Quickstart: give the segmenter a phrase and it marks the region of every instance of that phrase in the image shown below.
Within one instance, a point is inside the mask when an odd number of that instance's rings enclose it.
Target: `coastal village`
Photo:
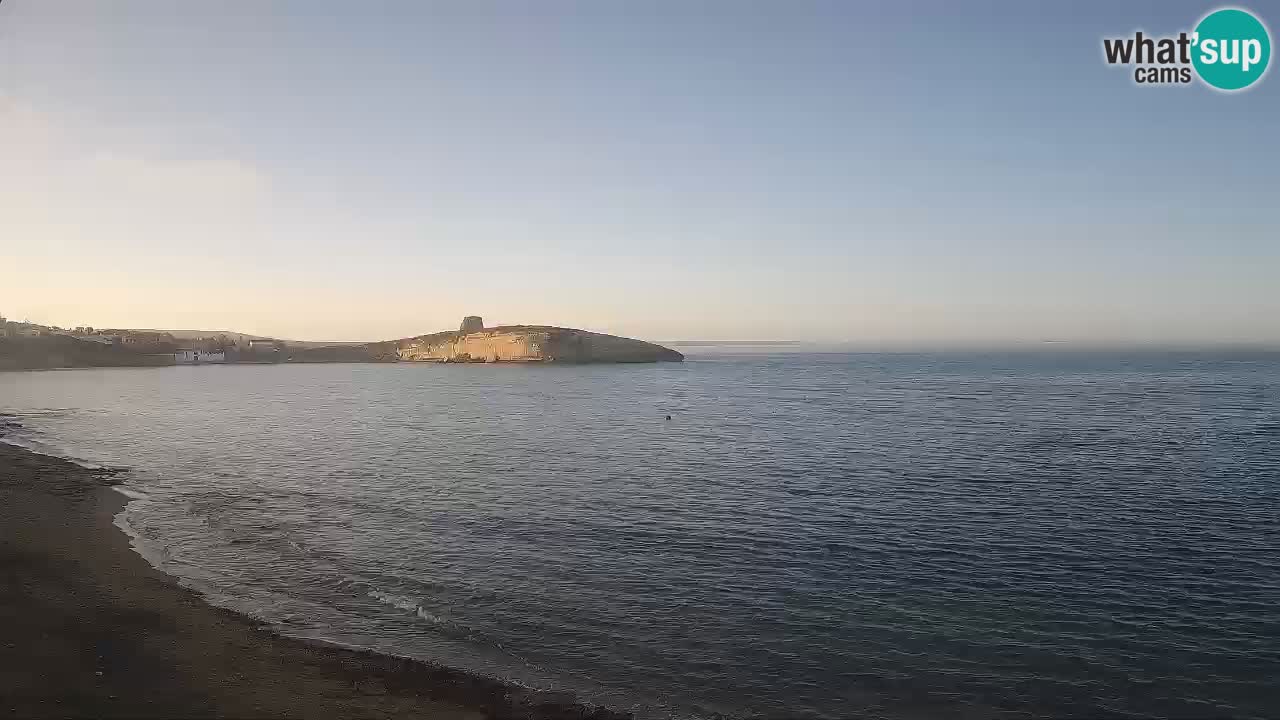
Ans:
[[[167,331],[123,329],[102,329],[86,326],[70,328],[9,320],[0,315],[0,339],[41,344],[34,347],[56,353],[107,357],[132,358],[137,362],[103,363],[138,365],[191,364],[215,364],[231,362],[279,362],[288,358],[289,345],[283,341],[265,338],[256,338],[234,333],[209,333],[178,337]]]

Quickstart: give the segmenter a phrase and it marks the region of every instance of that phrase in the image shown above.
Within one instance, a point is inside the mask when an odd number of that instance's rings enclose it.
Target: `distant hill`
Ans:
[[[155,332],[166,332],[181,340],[189,340],[225,336],[238,345],[246,344],[251,340],[274,340],[274,338],[222,330],[158,330]]]
[[[142,353],[123,346],[116,346],[81,340],[64,335],[38,337],[0,338],[0,370],[24,370],[69,367],[157,366],[173,364],[173,357],[171,353],[156,354]]]
[[[393,342],[355,343],[331,344],[316,343],[310,347],[304,347],[291,343],[287,346],[285,361],[296,363],[357,362],[398,362],[397,343]]]
[[[225,336],[237,346],[246,346],[249,341],[262,340],[279,342],[291,348],[307,349],[312,348],[343,347],[353,347],[364,346],[371,343],[358,341],[307,341],[293,340],[221,330],[161,330],[155,332],[166,332],[181,340],[194,340],[198,339]]]

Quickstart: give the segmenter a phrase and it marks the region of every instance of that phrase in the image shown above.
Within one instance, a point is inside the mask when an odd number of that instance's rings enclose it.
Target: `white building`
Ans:
[[[180,349],[174,353],[175,364],[186,364],[225,363],[226,361],[225,352],[221,350],[215,351],[204,351],[196,349]]]

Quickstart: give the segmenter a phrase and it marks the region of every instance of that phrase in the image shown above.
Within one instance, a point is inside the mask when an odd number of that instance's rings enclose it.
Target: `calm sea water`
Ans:
[[[138,497],[121,517],[149,559],[222,604],[280,624],[290,633],[412,655],[540,686],[561,688],[647,716],[768,715],[840,717],[1275,716],[1280,712],[1280,355],[1022,353],[1001,355],[695,355],[685,364],[580,367],[399,365],[225,366],[0,373],[0,410],[23,416],[24,439],[88,461],[132,467],[129,489]]]

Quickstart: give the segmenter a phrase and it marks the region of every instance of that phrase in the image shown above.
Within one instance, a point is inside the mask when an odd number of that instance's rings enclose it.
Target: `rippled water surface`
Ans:
[[[130,488],[140,495],[121,517],[151,560],[221,603],[280,624],[292,633],[427,658],[536,685],[560,687],[652,717],[727,714],[902,717],[1059,715],[1274,716],[1280,711],[1280,355],[1022,353],[1001,355],[694,355],[684,364],[585,367],[396,365],[224,366],[0,373],[0,409],[21,416],[26,440],[85,460],[133,467]]]

